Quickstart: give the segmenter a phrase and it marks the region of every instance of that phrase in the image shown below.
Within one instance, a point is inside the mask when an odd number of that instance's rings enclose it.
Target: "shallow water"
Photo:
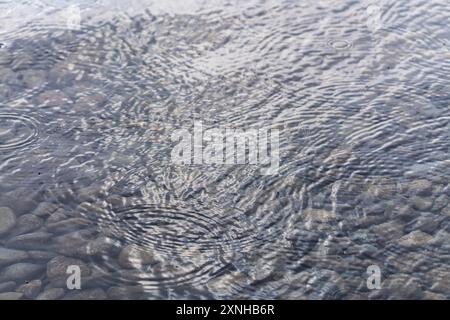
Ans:
[[[450,299],[450,157],[450,28],[450,2],[441,0],[332,1],[232,0],[136,1],[103,0],[77,1],[0,1],[0,294],[26,299],[63,298],[156,299],[242,298],[259,299]],[[174,164],[172,134],[183,128],[191,133],[196,122],[205,128],[270,129],[279,133],[279,165],[275,173],[263,175],[259,164]],[[81,291],[67,288],[67,266],[81,267]],[[380,288],[373,290],[367,284],[369,266],[377,266],[381,273]]]

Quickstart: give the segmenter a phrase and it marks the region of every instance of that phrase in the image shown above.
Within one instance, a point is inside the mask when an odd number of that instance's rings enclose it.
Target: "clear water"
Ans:
[[[103,0],[67,1],[0,1],[0,226],[0,293],[24,299],[44,298],[157,299],[243,298],[256,299],[450,299],[450,155],[450,2],[443,0],[334,1],[230,0],[136,1]],[[279,131],[279,167],[275,174],[261,175],[259,165],[176,164],[170,156],[175,144],[170,137],[181,128],[192,132],[194,121],[201,121],[205,128],[261,129],[270,128]],[[67,288],[67,266],[81,267],[81,291]],[[368,267],[377,266],[381,274],[379,289],[370,289]]]

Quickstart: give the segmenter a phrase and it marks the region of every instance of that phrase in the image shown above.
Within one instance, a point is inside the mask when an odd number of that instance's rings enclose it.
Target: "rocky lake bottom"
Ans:
[[[233,0],[147,1],[77,1],[24,1],[0,3],[0,299],[428,299],[450,299],[450,4],[445,1],[294,1],[282,0],[237,2]],[[204,128],[261,129],[277,130],[279,137],[279,166],[274,174],[262,174],[259,164],[173,163],[173,132],[192,132],[195,121],[201,121]],[[80,271],[80,289],[67,286],[73,265]],[[370,288],[368,270],[374,266],[380,273],[379,287]]]

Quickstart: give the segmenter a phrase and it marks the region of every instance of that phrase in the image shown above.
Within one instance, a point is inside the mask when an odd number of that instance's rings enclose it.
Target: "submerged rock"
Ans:
[[[61,288],[51,288],[38,295],[36,298],[36,300],[55,300],[59,299],[64,296],[65,292],[65,290]]]
[[[7,267],[3,269],[0,273],[0,281],[25,281],[34,279],[38,276],[45,270],[45,266],[29,263],[18,263]]]
[[[415,196],[410,199],[410,202],[413,208],[420,211],[426,211],[430,210],[433,204],[433,201],[429,198]]]
[[[44,217],[49,216],[59,208],[56,204],[51,203],[47,202],[41,202],[33,212],[33,214],[34,214],[40,217]]]
[[[15,263],[20,262],[29,258],[28,252],[17,250],[2,248],[0,248],[0,266],[3,266]]]
[[[117,300],[121,300],[138,299],[142,297],[145,291],[144,290],[141,286],[130,286],[122,287],[124,286],[119,287],[115,286],[114,287],[110,287],[107,291],[107,295],[109,299]]]
[[[0,236],[1,236],[7,233],[15,226],[16,222],[16,217],[14,213],[10,208],[6,207],[0,207]]]
[[[35,232],[37,233],[32,233],[16,236],[8,240],[6,244],[7,247],[19,249],[35,249],[46,248],[50,240],[52,235],[46,232]]]
[[[90,276],[91,272],[90,268],[83,261],[78,259],[70,258],[63,256],[57,256],[48,262],[47,267],[47,276],[51,281],[63,279],[65,285],[65,281],[68,276],[67,271],[68,267],[74,265],[79,267],[81,271],[81,277],[86,276]]]
[[[334,212],[321,209],[314,209],[310,208],[304,210],[303,215],[304,215],[306,220],[316,222],[327,222],[332,221],[336,219],[336,215]]]
[[[71,218],[69,219],[60,221],[52,223],[47,224],[47,228],[50,232],[59,233],[65,233],[78,230],[81,229],[89,224],[89,221],[85,219],[81,218]]]
[[[422,196],[426,196],[431,195],[432,189],[433,186],[431,182],[425,179],[417,179],[419,180],[414,180],[409,183],[407,187],[409,193]]]
[[[406,235],[399,239],[399,244],[406,247],[415,247],[427,245],[431,243],[433,239],[434,238],[430,235],[421,231],[416,230]]]
[[[24,214],[26,215],[22,215],[17,221],[17,224],[13,232],[14,235],[19,235],[32,232],[35,231],[43,226],[43,220],[39,217],[33,214]]]
[[[14,292],[8,292],[4,293],[0,293],[0,300],[20,300],[23,296],[23,294],[22,293]]]
[[[17,288],[16,292],[23,293],[24,297],[30,299],[32,299],[37,296],[37,295],[40,291],[42,286],[42,284],[41,280],[34,280],[22,285],[18,288]]]
[[[9,282],[0,283],[0,292],[11,291],[13,291],[16,287],[16,283],[13,281],[7,281]]]
[[[95,289],[77,290],[75,290],[68,293],[66,295],[63,299],[66,300],[106,300],[107,296],[104,290],[99,288]]]
[[[131,269],[132,268],[138,268],[143,265],[155,263],[155,258],[153,254],[147,250],[146,250],[135,245],[129,245],[122,249],[119,255],[118,260],[119,265],[125,268]]]

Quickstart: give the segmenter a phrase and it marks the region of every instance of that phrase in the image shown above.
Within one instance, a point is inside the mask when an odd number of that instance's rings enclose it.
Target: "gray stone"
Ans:
[[[37,205],[37,203],[34,198],[36,196],[36,192],[30,191],[29,188],[18,188],[7,193],[3,196],[1,201],[7,206],[13,209],[16,215],[20,215],[32,212]]]
[[[446,296],[442,294],[435,293],[427,291],[426,291],[423,298],[425,300],[447,300]]]
[[[27,86],[29,89],[38,88],[46,83],[46,74],[44,71],[38,70],[23,70],[18,73],[22,76],[23,81]]]
[[[233,272],[222,275],[214,277],[207,282],[207,286],[209,291],[215,295],[219,295],[223,294],[223,289],[227,287],[232,287],[237,286],[237,287],[246,285],[246,284],[250,283],[251,279],[249,275],[243,273],[238,271]]]
[[[429,244],[433,242],[433,237],[430,235],[421,231],[416,230],[406,235],[399,239],[399,244],[406,247],[417,247],[424,246]]]
[[[89,221],[85,219],[81,218],[71,218],[69,219],[60,221],[53,223],[47,224],[47,228],[50,232],[59,233],[65,233],[75,231],[81,229],[89,224]]]
[[[448,295],[450,291],[450,272],[448,268],[443,267],[439,267],[430,271],[428,275],[432,278],[432,284],[431,291]]]
[[[18,263],[4,268],[0,273],[0,281],[25,281],[34,279],[38,276],[45,270],[45,266],[29,263]]]
[[[90,185],[92,186],[86,187],[77,191],[77,197],[78,201],[83,202],[93,202],[104,194],[104,190],[102,190],[100,186]]]
[[[403,231],[403,226],[399,223],[395,221],[390,221],[375,226],[370,229],[381,238],[384,240],[389,241],[391,240],[400,238],[403,234],[402,229]]]
[[[26,214],[22,216],[17,220],[17,224],[15,228],[12,233],[14,235],[19,235],[32,232],[35,231],[43,226],[43,220],[39,217],[33,214]]]
[[[420,230],[426,233],[433,234],[436,230],[440,224],[442,220],[439,216],[435,216],[437,215],[432,213],[427,213],[425,212],[411,223],[412,224],[409,224],[405,230],[408,231]]]
[[[14,281],[10,281],[8,282],[0,283],[0,292],[6,292],[13,291],[16,287],[16,283]]]
[[[450,205],[448,205],[441,210],[441,214],[445,215],[450,217]]]
[[[42,284],[41,280],[33,280],[29,282],[20,286],[16,291],[17,292],[23,293],[24,297],[30,299],[32,299],[37,296],[37,295],[40,291],[42,286]]]
[[[65,215],[65,211],[61,208],[57,210],[50,214],[46,221],[46,224],[49,225],[62,221],[69,218]]]
[[[65,293],[65,290],[61,288],[51,288],[38,295],[36,298],[36,300],[55,300],[59,299],[63,297]]]
[[[66,295],[63,299],[66,300],[106,300],[107,296],[103,289],[97,288],[97,289],[75,290],[72,291],[67,294]]]
[[[3,266],[15,263],[20,262],[29,258],[29,255],[24,251],[14,250],[12,249],[0,248],[0,266]]]
[[[87,253],[91,256],[99,256],[107,254],[110,255],[115,255],[119,253],[119,243],[108,237],[106,237],[102,236],[94,240],[88,242],[87,247]]]
[[[419,180],[414,180],[409,183],[407,187],[409,192],[412,194],[420,195],[422,196],[426,196],[431,195],[432,189],[432,183],[429,181],[425,179],[417,179]]]
[[[122,249],[119,255],[118,260],[119,265],[125,268],[131,269],[134,268],[139,268],[143,265],[155,263],[155,258],[153,254],[147,250],[143,249],[136,245],[129,245]]]
[[[413,208],[420,211],[426,211],[430,210],[433,204],[433,201],[429,198],[415,196],[410,199],[410,202]]]
[[[109,299],[118,300],[129,300],[138,299],[142,297],[144,293],[144,289],[140,286],[135,286],[119,287],[113,286],[115,287],[110,287],[107,291],[107,295]]]
[[[316,209],[308,208],[303,211],[303,215],[307,221],[320,222],[327,222],[332,221],[336,219],[336,214],[330,211],[325,210],[321,209]]]
[[[47,202],[41,202],[34,211],[33,214],[34,214],[40,217],[45,217],[49,216],[59,208],[56,204],[51,203]]]
[[[16,236],[8,240],[6,244],[7,247],[19,249],[35,249],[46,248],[51,238],[52,234],[45,232],[38,232],[34,233],[30,233]]]
[[[16,217],[14,213],[10,208],[6,207],[0,207],[0,236],[1,236],[7,233],[15,226],[16,222]]]
[[[39,95],[37,99],[39,104],[44,105],[50,107],[64,106],[69,104],[70,103],[70,99],[63,92],[59,90],[48,90]]]
[[[49,260],[59,255],[53,252],[36,250],[32,250],[27,252],[31,260]]]
[[[23,296],[23,294],[22,293],[14,292],[7,292],[3,293],[0,293],[0,300],[20,300]]]
[[[91,274],[91,270],[82,260],[61,256],[57,256],[48,262],[47,267],[47,277],[52,280],[66,279],[68,277],[67,270],[69,266],[75,265],[80,267],[81,273],[81,277],[88,276]]]
[[[96,93],[92,94],[91,94],[84,96],[79,97],[74,104],[73,109],[74,110],[78,112],[87,111],[92,110],[92,109],[97,107],[101,104],[105,102],[107,98],[104,94]]]
[[[94,237],[96,234],[95,230],[87,230],[85,229],[58,236],[53,239],[52,246],[52,250],[62,255],[73,257],[82,258],[87,258],[91,256],[89,252],[88,246],[90,241],[95,239]]]
[[[0,65],[8,65],[12,62],[13,58],[12,54],[9,52],[2,50],[0,53]],[[3,75],[4,70],[7,70],[2,68],[0,69]]]
[[[432,207],[431,211],[436,212],[434,211],[439,211],[445,207],[449,202],[448,198],[446,195],[442,195],[435,199],[435,200]]]

